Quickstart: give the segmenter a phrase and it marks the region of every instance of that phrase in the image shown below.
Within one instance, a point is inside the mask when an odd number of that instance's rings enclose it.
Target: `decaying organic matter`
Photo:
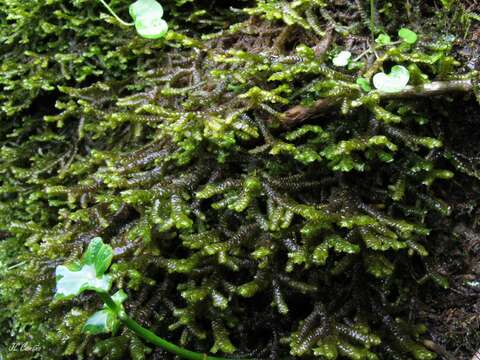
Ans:
[[[124,305],[130,316],[168,340],[198,352],[222,354],[230,358],[275,359],[431,359],[454,353],[457,359],[469,359],[478,345],[478,321],[479,241],[480,147],[478,143],[478,18],[474,1],[400,1],[300,0],[214,1],[180,0],[163,2],[170,30],[162,40],[145,40],[116,22],[94,1],[8,1],[0,10],[0,70],[0,338],[6,359],[104,358],[169,359],[169,355],[148,345],[125,328],[114,336],[85,336],[81,330],[87,318],[101,306],[97,298],[87,293],[70,301],[53,301],[56,266],[80,257],[92,238],[100,237],[115,249],[111,272],[115,289],[122,289],[129,295]],[[387,94],[362,88],[356,81],[360,76],[369,82],[375,73],[386,70],[400,64],[410,71],[410,83],[403,91]],[[374,39],[380,34],[395,36],[400,28],[409,28],[419,35],[416,43],[396,42],[378,47]],[[444,311],[441,298],[466,304],[460,315],[438,321]],[[345,49],[353,54],[347,67],[334,67],[331,59]],[[129,2],[116,0],[109,3],[118,14],[125,14]],[[23,351],[6,351],[15,343],[27,344]],[[447,324],[462,318],[471,319],[469,325]]]

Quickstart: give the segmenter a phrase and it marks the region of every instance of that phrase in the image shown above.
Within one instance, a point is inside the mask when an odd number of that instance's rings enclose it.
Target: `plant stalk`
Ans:
[[[413,86],[409,85],[399,92],[393,93],[377,92],[381,100],[396,99],[439,96],[452,93],[467,93],[473,91],[473,80],[452,80],[450,81],[436,81],[426,84]],[[313,106],[308,107],[301,105],[295,106],[284,112],[281,119],[283,126],[292,127],[297,125],[314,116],[327,111],[339,105],[340,101],[336,98],[321,98],[314,102]]]
[[[178,346],[158,336],[153,332],[145,328],[129,317],[118,307],[108,293],[98,293],[106,305],[117,314],[120,319],[126,326],[140,337],[152,344],[160,347],[169,352],[187,360],[232,360],[226,358],[210,356],[210,355],[194,352]],[[252,360],[250,359],[238,359],[241,360]]]
[[[370,29],[372,37],[373,40],[375,37],[375,0],[370,0]]]
[[[107,3],[103,0],[99,0],[106,8],[115,18],[118,21],[123,25],[126,26],[134,26],[134,23],[130,23],[126,22],[119,17]]]

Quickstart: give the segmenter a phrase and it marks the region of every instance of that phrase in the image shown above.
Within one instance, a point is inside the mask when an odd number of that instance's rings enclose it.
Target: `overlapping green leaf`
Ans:
[[[89,245],[81,260],[71,264],[61,265],[56,268],[56,277],[57,283],[55,297],[57,299],[64,299],[74,297],[87,290],[106,292],[110,290],[112,282],[111,276],[104,273],[111,264],[113,256],[113,250],[109,245],[105,245],[101,238],[94,238]]]

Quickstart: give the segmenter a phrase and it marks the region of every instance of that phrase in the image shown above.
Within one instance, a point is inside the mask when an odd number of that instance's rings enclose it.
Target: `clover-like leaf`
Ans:
[[[392,67],[390,74],[380,73],[375,74],[373,78],[373,83],[375,87],[382,92],[391,93],[399,92],[405,88],[410,78],[410,73],[404,66],[396,65]]]
[[[163,18],[163,7],[155,0],[138,0],[129,6],[129,12],[133,20],[135,20],[139,17],[147,14],[152,13],[156,14],[159,18]]]
[[[103,309],[95,313],[88,319],[83,328],[83,332],[94,335],[105,333],[110,333],[115,334],[119,327],[120,323],[119,319],[115,312],[110,309]]]
[[[371,89],[370,82],[366,79],[362,77],[359,77],[358,79],[357,77],[356,84],[359,85],[364,91],[369,92]]]
[[[146,15],[139,17],[135,21],[135,26],[138,33],[141,36],[148,39],[156,39],[164,37],[168,30],[168,24],[163,19],[159,18],[153,14],[151,15]]]
[[[80,269],[74,268],[73,270],[68,266],[57,266],[56,275],[57,282],[55,298],[60,299],[64,299],[74,297],[87,290],[100,291],[106,292],[110,289],[112,282],[112,278],[108,275],[97,276],[95,267],[91,265],[83,265]]]
[[[89,290],[101,292],[106,292],[110,290],[112,282],[111,276],[104,274],[110,265],[113,257],[113,250],[109,245],[105,245],[101,238],[93,238],[89,245],[81,260],[67,265],[61,265],[56,268],[56,281],[57,279],[55,299],[67,299],[78,295],[84,291]]]
[[[347,51],[342,51],[334,57],[332,61],[334,65],[339,67],[343,67],[347,65],[352,55],[351,52]]]
[[[162,19],[163,13],[163,8],[156,0],[138,0],[130,6],[129,9],[130,14],[133,19],[138,34],[145,38],[152,39],[162,38],[168,31],[168,25],[165,20]]]
[[[414,44],[417,40],[417,34],[411,30],[407,28],[401,28],[398,32],[399,37],[405,42],[409,44]]]
[[[86,251],[82,257],[82,263],[88,265],[92,265],[95,267],[97,276],[103,275],[110,265],[113,257],[113,252],[112,248],[108,245],[104,244],[100,237],[96,237],[90,241],[90,243]]]
[[[104,305],[103,309],[95,313],[88,319],[83,328],[83,332],[90,334],[95,335],[103,333],[111,333],[114,335],[118,329],[120,325],[120,320],[116,312],[109,308],[108,306]],[[119,309],[123,310],[123,306],[122,303],[126,300],[127,296],[123,290],[120,290],[112,296],[112,299]]]
[[[381,33],[375,40],[375,42],[380,45],[387,45],[391,44],[391,39],[389,35],[384,33]]]

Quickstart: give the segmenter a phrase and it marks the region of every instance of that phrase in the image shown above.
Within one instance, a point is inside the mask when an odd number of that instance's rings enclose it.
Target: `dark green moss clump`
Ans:
[[[9,1],[0,10],[1,68],[0,83],[0,308],[0,339],[6,359],[106,358],[166,359],[170,356],[143,343],[126,329],[113,337],[95,337],[82,335],[83,322],[100,304],[89,294],[71,302],[53,303],[55,266],[80,256],[91,239],[99,235],[116,250],[112,270],[116,288],[123,288],[130,297],[125,306],[130,315],[162,336],[195,351],[262,359],[432,359],[436,355],[421,343],[430,336],[413,304],[419,293],[436,288],[448,288],[448,275],[437,260],[439,242],[453,242],[461,215],[450,197],[466,186],[477,189],[480,176],[477,165],[461,148],[450,145],[451,127],[463,126],[455,111],[467,105],[478,111],[475,99],[478,76],[474,57],[468,51],[474,15],[455,2],[397,1],[378,8],[371,14],[369,1],[239,1],[233,2],[167,1],[165,18],[173,29],[164,40],[143,40],[104,15],[95,1],[41,1]],[[398,64],[408,67],[415,90],[394,95],[361,88],[356,81]],[[420,38],[414,45],[395,40],[401,26],[414,30]],[[331,59],[343,49],[353,53],[348,67],[334,67]],[[392,44],[371,46],[381,33],[391,36]],[[111,6],[124,15],[129,2],[117,0]],[[24,351],[5,351],[17,343],[25,344]]]

